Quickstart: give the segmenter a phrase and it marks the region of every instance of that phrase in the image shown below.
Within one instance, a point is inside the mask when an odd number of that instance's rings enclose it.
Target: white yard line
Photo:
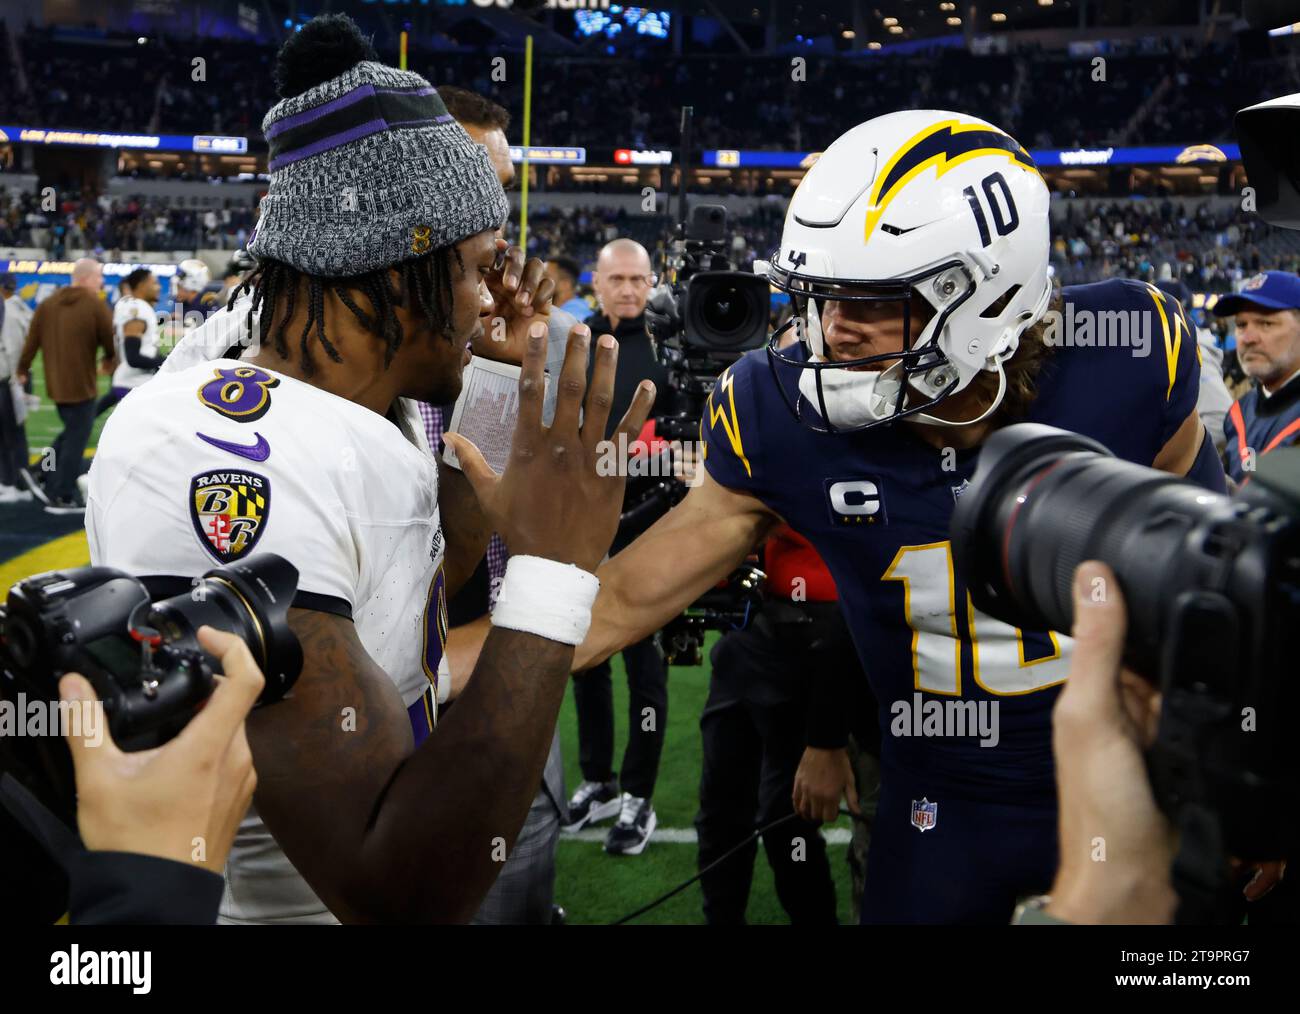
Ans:
[[[694,828],[658,828],[651,834],[651,842],[677,844],[696,844],[697,834]],[[604,842],[609,826],[603,827],[587,828],[575,833],[561,833],[560,841],[595,842]],[[851,830],[844,828],[834,828],[821,832],[828,845],[847,845],[851,838]]]

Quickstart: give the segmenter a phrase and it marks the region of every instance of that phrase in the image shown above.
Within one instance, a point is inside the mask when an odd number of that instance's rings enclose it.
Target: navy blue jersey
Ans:
[[[1264,398],[1258,385],[1248,392],[1232,405],[1224,421],[1228,473],[1237,483],[1245,480],[1258,464],[1258,457],[1278,447],[1300,441],[1300,376],[1291,380],[1270,397]]]
[[[1049,714],[1068,669],[1069,638],[1058,634],[1019,630],[973,609],[963,574],[955,570],[948,532],[953,507],[975,470],[979,448],[945,452],[923,441],[909,425],[899,424],[846,434],[819,434],[796,421],[784,402],[762,349],[744,356],[721,376],[702,417],[706,469],[720,485],[756,496],[813,544],[832,573],[861,660],[880,705],[884,765],[952,798],[1051,802],[1054,793]],[[1096,438],[1120,458],[1148,466],[1197,405],[1199,360],[1196,338],[1176,301],[1145,283],[1116,280],[1064,289],[1065,320],[1037,378],[1037,396],[1026,418]],[[924,715],[930,700],[997,703],[996,745],[988,735],[927,736]],[[1067,338],[1088,339],[1078,321],[1104,313],[1135,313],[1134,326],[1147,322],[1149,342],[1144,356],[1136,332],[1130,345],[1072,345]],[[923,808],[912,816],[918,829],[928,820]]]

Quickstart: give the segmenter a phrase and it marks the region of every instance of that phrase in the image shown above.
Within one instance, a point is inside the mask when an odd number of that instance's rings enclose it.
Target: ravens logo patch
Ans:
[[[189,491],[190,513],[196,532],[207,551],[220,563],[227,564],[243,558],[251,552],[261,537],[268,519],[271,493],[269,479],[256,473],[237,470],[212,470],[193,476]]]

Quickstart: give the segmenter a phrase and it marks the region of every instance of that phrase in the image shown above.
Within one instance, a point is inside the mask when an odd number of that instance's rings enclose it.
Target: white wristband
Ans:
[[[577,646],[583,641],[591,623],[591,609],[599,588],[599,581],[594,575],[574,565],[534,556],[513,556],[508,559],[505,573],[491,619],[493,626],[531,633],[562,643]]]

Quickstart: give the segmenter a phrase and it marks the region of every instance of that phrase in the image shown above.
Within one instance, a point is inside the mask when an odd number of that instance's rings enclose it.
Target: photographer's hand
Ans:
[[[1173,829],[1156,807],[1141,752],[1154,735],[1161,700],[1151,684],[1120,666],[1127,624],[1124,599],[1115,575],[1104,565],[1091,560],[1080,565],[1074,578],[1075,648],[1070,674],[1053,713],[1053,737],[1059,799],[1060,862],[1047,913],[1073,923],[1171,923],[1177,901],[1169,878],[1176,845]]]
[[[103,740],[91,742],[86,735],[67,735],[75,769],[78,801],[78,825],[87,850],[139,853],[197,865],[221,875],[238,826],[250,803],[257,780],[245,731],[245,719],[264,686],[264,679],[243,640],[231,634],[201,626],[197,636],[204,649],[220,659],[223,676],[204,707],[173,740],[158,748],[136,752],[122,752],[104,729]],[[92,687],[82,675],[70,672],[59,681],[60,697],[66,701],[97,701]]]
[[[530,325],[537,321],[548,322],[551,313],[555,282],[545,274],[545,264],[539,257],[526,260],[520,248],[508,246],[504,240],[497,239],[498,261],[483,281],[494,302],[492,314],[483,320],[483,334],[473,342],[473,353],[485,358],[519,365],[524,359]]]
[[[805,749],[797,769],[793,790],[793,803],[796,814],[808,821],[832,822],[838,818],[841,797],[847,800],[849,810],[854,813],[860,813],[853,767],[846,748],[824,749],[809,746]]]

